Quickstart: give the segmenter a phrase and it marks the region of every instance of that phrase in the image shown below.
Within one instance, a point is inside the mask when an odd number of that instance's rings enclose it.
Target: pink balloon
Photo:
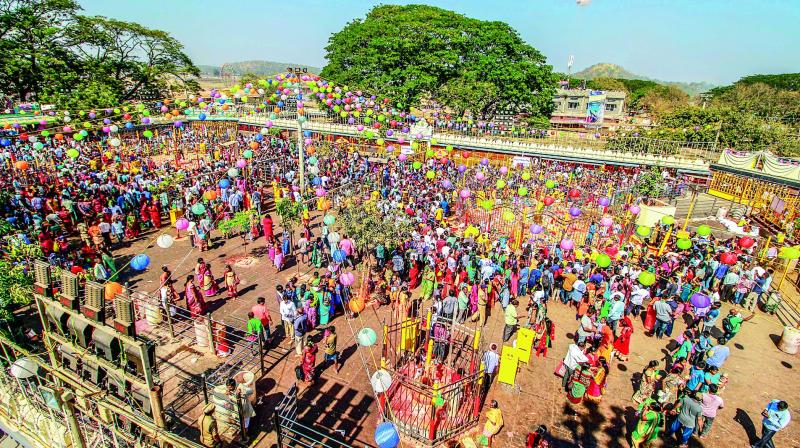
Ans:
[[[175,225],[177,230],[185,230],[189,227],[189,223],[188,219],[184,218],[179,218],[178,220],[177,218]]]
[[[500,173],[504,175],[508,173],[508,168],[506,166],[502,166],[500,169]]]
[[[341,284],[345,286],[349,286],[353,284],[355,279],[353,274],[349,272],[341,274],[339,280]]]
[[[560,243],[560,247],[565,251],[570,250],[574,247],[574,242],[570,239],[562,239]]]
[[[407,155],[405,154],[401,154],[398,156],[398,160],[401,160],[399,161],[403,162],[407,160]]]
[[[466,199],[470,197],[471,196],[471,192],[469,189],[465,188],[461,190],[459,194],[462,199]]]
[[[323,197],[326,195],[326,191],[325,189],[320,187],[321,188],[317,188],[315,192],[317,197]]]
[[[640,207],[635,205],[634,205],[630,207],[629,210],[632,215],[638,215],[640,211]]]
[[[613,219],[610,217],[603,217],[601,220],[601,225],[605,227],[609,227],[613,225]]]
[[[239,168],[244,168],[247,164],[246,160],[244,159],[238,159],[236,162],[236,167]]]
[[[478,171],[475,176],[476,179],[480,181],[484,180],[485,179],[485,175],[482,171]]]

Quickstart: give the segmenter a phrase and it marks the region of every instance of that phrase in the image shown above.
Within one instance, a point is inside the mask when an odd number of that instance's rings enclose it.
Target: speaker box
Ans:
[[[62,336],[68,336],[67,327],[67,322],[70,316],[64,308],[54,303],[45,304],[45,311],[51,332],[56,333]]]
[[[92,333],[94,329],[93,325],[89,320],[77,315],[72,315],[67,322],[68,329],[71,336],[80,347],[84,348],[88,348],[90,343],[92,340]]]
[[[127,360],[126,371],[143,378],[145,373],[145,363],[141,356],[141,353],[138,345],[125,345],[125,351]],[[155,359],[155,346],[152,344],[144,343],[144,348],[145,356],[147,356],[147,364],[152,368],[154,367]]]
[[[121,349],[121,345],[116,333],[103,327],[97,327],[94,332],[92,338],[94,345],[95,354],[100,357],[118,365]]]
[[[78,373],[79,369],[79,359],[78,355],[74,349],[69,346],[65,344],[58,345],[61,362],[63,367],[73,372]]]
[[[88,359],[84,359],[82,365],[82,370],[81,375],[82,379],[91,383],[97,386],[102,386],[104,380],[106,375],[105,369],[101,367],[95,362]]]

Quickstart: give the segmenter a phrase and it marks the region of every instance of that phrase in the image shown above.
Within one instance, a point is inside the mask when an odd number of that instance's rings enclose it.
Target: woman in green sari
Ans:
[[[639,420],[634,430],[631,435],[631,448],[648,448],[654,440],[658,438],[659,433],[662,428],[664,417],[663,419],[661,407],[658,403],[644,403],[640,412]]]
[[[436,279],[434,270],[427,265],[423,274],[423,278],[421,284],[421,290],[420,299],[425,300],[429,299],[432,297],[435,286],[435,281]]]

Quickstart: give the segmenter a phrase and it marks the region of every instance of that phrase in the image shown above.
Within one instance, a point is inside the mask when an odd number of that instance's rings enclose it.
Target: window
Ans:
[[[605,107],[605,110],[611,112],[615,111],[617,109],[617,105],[612,103],[607,103]]]
[[[578,109],[580,103],[571,101],[569,102],[568,103],[568,109],[573,110]]]

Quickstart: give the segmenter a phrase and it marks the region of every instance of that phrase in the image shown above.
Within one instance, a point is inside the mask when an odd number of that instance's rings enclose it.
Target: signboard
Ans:
[[[529,167],[532,165],[532,161],[530,157],[520,156],[514,156],[512,159],[512,166],[516,166]]]
[[[603,120],[606,96],[604,91],[590,91],[588,102],[586,123],[601,123]]]
[[[415,152],[414,152],[413,148],[409,145],[404,145],[400,147],[400,152],[401,154],[410,155],[414,155]]]
[[[517,373],[519,360],[517,350],[512,346],[504,345],[501,353],[498,377],[498,382],[513,385],[515,384],[515,378]]]
[[[528,328],[521,327],[518,331],[516,341],[516,347],[519,361],[528,365],[530,358],[533,344],[535,336],[535,332]]]

